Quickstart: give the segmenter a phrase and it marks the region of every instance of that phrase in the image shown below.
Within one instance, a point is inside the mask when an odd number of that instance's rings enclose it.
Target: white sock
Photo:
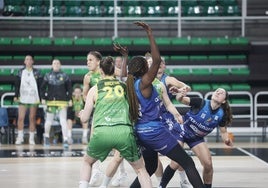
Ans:
[[[156,176],[157,179],[160,185],[162,177],[158,176]]]
[[[29,135],[29,140],[34,140],[34,138],[35,132],[30,132]]]
[[[185,181],[186,179],[187,181],[187,176],[185,172],[186,171],[179,171],[179,174],[181,182]]]
[[[79,188],[88,188],[88,186],[89,182],[87,181],[80,181],[79,184]]]
[[[23,138],[23,130],[18,130],[18,136],[19,138]]]
[[[83,129],[83,137],[87,137],[88,133],[88,129]]]
[[[72,130],[68,130],[67,133],[68,138],[72,138]]]
[[[112,178],[105,175],[102,182],[101,186],[108,186]]]

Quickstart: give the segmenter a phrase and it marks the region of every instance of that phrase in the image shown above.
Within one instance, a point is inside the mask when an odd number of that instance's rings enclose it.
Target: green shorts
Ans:
[[[47,107],[46,111],[50,113],[56,114],[57,113],[64,108],[66,107],[58,106],[47,106]]]
[[[38,107],[39,104],[32,104],[20,103],[19,101],[19,105],[25,106],[26,108],[37,107]]]
[[[115,149],[119,151],[121,156],[127,160],[131,162],[138,161],[136,160],[140,159],[141,155],[140,151],[136,143],[136,138],[134,135],[133,131],[133,127],[128,126],[124,125],[119,125],[115,126],[107,127],[108,126],[98,127],[94,128],[94,131],[87,148],[87,154],[92,157],[101,160],[99,161],[104,161],[112,149]]]

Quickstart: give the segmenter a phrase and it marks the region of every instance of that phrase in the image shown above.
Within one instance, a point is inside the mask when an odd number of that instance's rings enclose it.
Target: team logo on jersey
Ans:
[[[204,113],[202,113],[200,117],[203,119],[205,118],[206,114]]]

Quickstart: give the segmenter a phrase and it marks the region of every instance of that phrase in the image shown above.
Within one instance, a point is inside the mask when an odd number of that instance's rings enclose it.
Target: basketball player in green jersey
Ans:
[[[94,108],[94,112],[92,127],[93,130],[90,141],[88,145],[87,151],[83,159],[80,176],[79,188],[88,188],[88,182],[91,176],[92,166],[97,160],[104,161],[112,149],[116,149],[130,164],[134,169],[137,174],[142,187],[152,187],[152,183],[144,165],[143,160],[139,152],[134,134],[132,123],[130,120],[129,111],[129,107],[126,92],[126,85],[114,78],[114,61],[112,57],[107,57],[102,60],[100,64],[100,69],[103,79],[90,89],[87,96],[85,107],[80,113],[80,118],[82,122],[87,122]]]

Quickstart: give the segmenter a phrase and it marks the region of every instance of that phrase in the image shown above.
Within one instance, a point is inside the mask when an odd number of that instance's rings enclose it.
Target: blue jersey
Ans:
[[[205,104],[204,105],[197,113],[193,113],[191,109],[184,117],[184,121],[183,128],[184,129],[183,133],[185,138],[187,139],[202,138],[204,137],[213,131],[220,123],[221,122],[224,115],[224,112],[222,108],[220,108],[215,111],[212,110],[210,104],[210,100],[205,100]]]
[[[135,83],[135,89],[139,103],[139,114],[138,123],[146,123],[152,121],[159,121],[160,119],[160,104],[162,101],[157,89],[154,86],[153,89],[152,94],[149,98],[145,98],[143,97],[139,88],[139,86],[141,79],[137,79]]]
[[[139,101],[139,117],[137,122],[134,128],[136,134],[138,138],[139,144],[146,147],[165,155],[171,150],[178,144],[177,140],[163,124],[160,119],[161,111],[160,107],[162,102],[161,91],[160,81],[155,80],[152,89],[152,95],[148,98],[144,98],[139,88],[140,83],[142,79],[137,79],[134,85],[136,94]]]

